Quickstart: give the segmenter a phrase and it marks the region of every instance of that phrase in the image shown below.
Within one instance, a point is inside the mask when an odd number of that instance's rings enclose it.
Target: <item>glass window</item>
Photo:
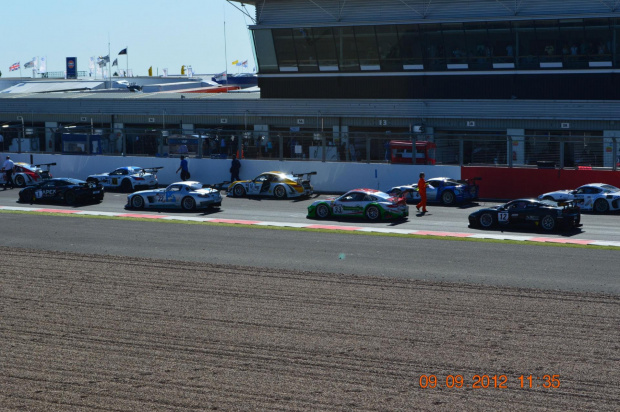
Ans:
[[[537,46],[538,46],[533,22],[529,21],[521,21],[517,22],[513,22],[516,34],[516,59],[517,67],[523,69],[533,69],[540,68],[537,51]]]
[[[432,70],[446,69],[445,51],[444,46],[442,33],[439,24],[429,24],[421,26],[423,37],[423,43],[425,47],[425,59],[427,63],[425,66]]]
[[[272,32],[277,57],[280,71],[298,71],[297,60],[292,32],[292,29],[274,29]]]
[[[414,69],[419,70],[424,68],[423,63],[422,41],[418,25],[403,25],[398,27],[400,45],[400,49],[403,65],[404,70],[410,70]]]
[[[398,39],[398,34],[395,25],[386,25],[384,26],[378,26],[375,28],[376,32],[380,61],[381,59],[381,69],[393,71],[394,70],[402,71],[402,64]]]
[[[320,71],[338,71],[338,61],[332,28],[313,28],[313,34],[317,55],[318,62]]]
[[[470,68],[483,69],[487,69],[492,67],[492,47],[488,38],[486,25],[483,21],[482,23],[464,23],[464,27],[466,35],[467,47],[468,53],[470,58],[469,61]]]
[[[490,47],[490,51],[493,58],[493,62],[496,66],[494,67],[503,67],[510,68],[510,64],[514,64],[514,58],[516,50],[515,41],[515,37],[511,29],[510,22],[488,22],[487,25]]]
[[[260,72],[264,73],[277,72],[278,68],[274,44],[271,30],[254,30],[253,34],[258,63]]]
[[[354,28],[355,36],[358,52],[361,70],[380,70],[380,65],[377,41],[374,26],[363,26]]]
[[[312,34],[312,28],[293,28],[293,34],[299,70],[304,72],[313,71],[318,71],[318,65],[316,51]]]
[[[352,27],[342,27],[333,29],[335,37],[337,54],[341,70],[348,71],[358,71],[360,70],[354,31]]]
[[[589,19],[585,21],[585,34],[590,62],[602,62],[604,61],[611,62],[612,38],[608,19]]]
[[[562,44],[562,54],[565,67],[570,68],[580,68],[587,67],[587,56],[581,55],[580,46],[585,40],[584,33],[583,20],[580,19],[559,20],[560,37]]]
[[[446,51],[446,56],[448,59],[448,64],[463,64],[467,63],[468,56],[464,30],[461,23],[442,24],[443,38]]]
[[[537,41],[536,52],[540,58],[541,66],[544,66],[544,63],[562,63],[563,48],[563,44],[561,43],[559,27],[557,20],[542,20],[535,23],[536,29],[536,37]],[[566,51],[568,54],[568,49]]]

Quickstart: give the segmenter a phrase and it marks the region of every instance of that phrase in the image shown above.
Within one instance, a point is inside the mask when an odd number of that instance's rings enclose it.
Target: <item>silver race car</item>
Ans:
[[[139,191],[128,195],[126,208],[140,209],[147,208],[174,209],[180,209],[189,211],[197,209],[203,209],[221,206],[222,196],[221,198],[220,190],[212,187],[205,187],[202,183],[195,181],[186,181],[174,183],[165,188],[151,190]]]
[[[539,196],[538,199],[543,200],[566,201],[566,200],[573,201],[584,211],[593,211],[597,213],[604,213],[610,211],[615,211],[620,209],[620,189],[612,185],[601,183],[592,183],[581,186],[574,190],[562,190],[545,193]]]
[[[109,173],[91,175],[85,180],[89,182],[100,183],[107,189],[119,189],[124,192],[128,192],[140,189],[157,188],[158,182],[156,174],[162,167],[145,168],[134,166],[127,166],[118,168]]]

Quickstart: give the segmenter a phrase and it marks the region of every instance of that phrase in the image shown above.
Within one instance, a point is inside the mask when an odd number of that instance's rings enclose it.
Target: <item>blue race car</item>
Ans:
[[[446,205],[451,205],[464,203],[473,201],[478,199],[479,187],[476,183],[477,180],[481,180],[481,178],[476,178],[468,180],[456,180],[452,178],[444,177],[438,177],[427,180],[427,186],[426,190],[428,202],[440,203]],[[410,191],[406,195],[407,204],[417,204],[420,200],[420,196],[418,190],[418,183],[394,187],[387,192],[393,195],[399,195],[406,190]]]

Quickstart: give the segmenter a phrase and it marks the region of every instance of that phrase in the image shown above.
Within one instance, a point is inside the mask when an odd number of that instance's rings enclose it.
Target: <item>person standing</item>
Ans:
[[[186,156],[181,156],[180,158],[181,160],[180,165],[176,172],[177,174],[180,170],[181,172],[180,176],[182,181],[186,181],[186,180],[190,179],[190,174],[188,168],[188,162],[185,157]]]
[[[5,174],[6,181],[5,182],[4,189],[5,191],[10,183],[12,189],[13,187],[14,189],[14,185],[12,177],[14,167],[14,163],[10,158],[10,156],[6,156],[6,159],[3,165],[2,170]]]
[[[240,180],[239,173],[241,166],[241,164],[236,155],[232,155],[232,161],[230,169],[231,177],[231,182],[237,181]]]
[[[416,205],[416,208],[419,212],[421,208],[422,210],[421,209],[422,214],[427,212],[426,205],[427,201],[426,190],[426,186],[427,184],[424,178],[425,178],[425,175],[422,171],[419,176],[420,177],[418,183],[418,190],[421,198],[420,202]]]

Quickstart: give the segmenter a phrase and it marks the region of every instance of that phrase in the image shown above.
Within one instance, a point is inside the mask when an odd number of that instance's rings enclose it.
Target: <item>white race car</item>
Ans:
[[[195,181],[186,181],[174,183],[165,188],[151,190],[139,191],[128,195],[126,208],[140,209],[147,208],[174,209],[181,209],[190,211],[197,209],[204,209],[214,207],[220,207],[222,199],[219,189],[208,187],[204,187],[202,183]]]
[[[35,165],[22,162],[15,162],[12,178],[14,185],[18,187],[23,187],[35,185],[41,183],[42,181],[51,179],[50,166],[55,165],[57,163],[39,164]],[[0,184],[4,184],[6,181],[6,176],[4,173],[0,173]],[[45,169],[41,167],[45,165]]]
[[[561,190],[542,194],[537,198],[540,200],[552,200],[556,201],[569,200],[574,200],[576,204],[581,210],[592,211],[599,213],[604,213],[613,210],[620,210],[620,189],[612,185],[600,183],[590,183],[582,186],[574,190]]]
[[[140,189],[157,188],[158,182],[156,172],[164,167],[143,168],[134,166],[121,167],[109,173],[91,175],[85,180],[89,182],[100,183],[107,189],[120,189],[124,192],[128,192]]]

